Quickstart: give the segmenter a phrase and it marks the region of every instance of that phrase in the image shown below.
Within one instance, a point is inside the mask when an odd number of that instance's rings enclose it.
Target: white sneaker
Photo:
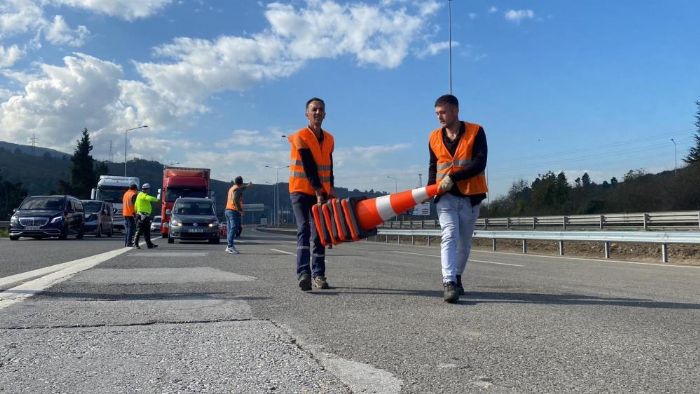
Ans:
[[[231,249],[231,253],[235,254],[239,254],[240,253],[236,248],[234,245],[233,247],[229,248]]]

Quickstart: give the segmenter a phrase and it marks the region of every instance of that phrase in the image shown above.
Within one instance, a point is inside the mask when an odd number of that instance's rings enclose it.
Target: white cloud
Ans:
[[[0,38],[30,32],[36,30],[44,25],[45,21],[42,10],[33,0],[4,0],[0,2]]]
[[[504,15],[505,19],[512,22],[518,24],[522,21],[528,19],[533,19],[535,15],[533,11],[528,9],[524,10],[515,10],[509,9],[511,10],[506,11]]]
[[[282,139],[282,134],[277,132],[266,134],[264,134],[256,130],[247,130],[239,129],[233,131],[230,137],[217,142],[217,147],[225,148],[236,147],[263,146],[272,147],[281,146],[287,143],[286,139]]]
[[[449,41],[444,41],[442,42],[431,43],[421,50],[416,53],[416,56],[420,58],[424,58],[428,56],[434,56],[443,51],[448,50],[450,46]],[[455,48],[461,45],[456,41],[452,41],[452,47]]]
[[[347,161],[354,163],[353,165],[361,163],[365,165],[376,163],[382,156],[407,149],[411,146],[405,143],[400,144],[364,146],[356,146],[337,149],[334,154],[334,162],[335,160],[340,167]]]
[[[488,13],[494,13],[498,12],[498,8],[494,6],[492,6],[488,9]]]
[[[0,139],[10,141],[22,141],[28,132],[33,132],[42,137],[42,145],[70,151],[77,136],[84,127],[93,130],[111,126],[113,116],[113,108],[119,97],[118,79],[122,76],[121,66],[82,54],[64,57],[65,67],[41,65],[41,77],[28,83],[22,93],[11,97],[0,105]]]
[[[13,45],[9,47],[5,47],[0,44],[0,68],[12,67],[16,62],[24,56],[25,52],[16,45]]]
[[[79,8],[120,18],[131,21],[136,19],[145,18],[152,16],[172,2],[172,0],[51,0],[52,4],[63,5]]]
[[[55,15],[53,22],[46,27],[45,36],[49,42],[55,45],[60,45],[62,44],[77,47],[84,45],[85,40],[89,33],[89,31],[85,26],[81,25],[76,29],[74,30],[70,28],[61,15]]]

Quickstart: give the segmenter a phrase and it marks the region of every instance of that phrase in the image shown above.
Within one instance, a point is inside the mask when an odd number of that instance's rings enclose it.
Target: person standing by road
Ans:
[[[225,212],[227,227],[227,245],[226,252],[232,254],[238,254],[239,252],[234,243],[234,238],[239,237],[242,229],[241,221],[243,213],[243,191],[252,185],[250,181],[247,185],[243,185],[243,179],[241,176],[237,176],[234,180],[234,185],[228,190]]]
[[[132,183],[123,196],[122,212],[123,214],[125,230],[125,247],[133,247],[134,234],[136,230],[135,213],[135,202],[137,195],[137,185]]]
[[[310,291],[312,286],[322,289],[330,288],[325,275],[325,250],[313,224],[311,211],[314,204],[321,204],[333,195],[333,186],[334,182],[332,153],[334,149],[334,137],[327,131],[322,129],[322,123],[326,115],[324,100],[315,97],[307,100],[305,114],[308,121],[308,126],[301,129],[288,137],[290,144],[290,169],[289,186],[290,198],[297,225],[296,273],[300,289],[304,291]],[[311,241],[314,249],[309,250]]]
[[[479,214],[480,204],[486,196],[488,189],[484,173],[486,167],[488,150],[485,132],[480,125],[459,120],[459,101],[454,95],[444,95],[435,100],[435,113],[441,127],[431,131],[429,139],[429,151],[430,155],[428,185],[439,183],[439,194],[435,199],[441,230],[441,259],[444,302],[455,303],[464,292],[462,277],[469,257],[474,226]]]
[[[138,229],[135,236],[134,247],[140,250],[139,241],[141,235],[143,233],[146,244],[149,249],[159,246],[151,242],[150,226],[152,218],[151,216],[152,210],[152,203],[158,203],[161,201],[157,198],[149,195],[150,188],[150,184],[144,182],[141,192],[137,195],[135,203],[135,209],[137,216]]]

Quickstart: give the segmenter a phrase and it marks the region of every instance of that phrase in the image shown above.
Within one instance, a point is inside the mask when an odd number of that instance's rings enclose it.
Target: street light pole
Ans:
[[[673,137],[669,140],[674,144],[674,175],[676,174],[677,170],[677,144]]]
[[[279,227],[279,217],[278,219],[279,213],[279,192],[278,188],[279,180],[279,170],[285,168],[289,168],[289,165],[283,166],[275,166],[265,165],[265,167],[270,168],[274,168],[276,171],[276,176],[275,187],[273,190],[273,208],[274,214],[273,223],[275,227]]]
[[[124,137],[125,142],[124,149],[124,175],[126,178],[127,174],[127,133],[130,131],[142,128],[146,128],[149,126],[147,125],[142,125],[140,126],[128,129],[127,128],[124,132],[125,139]]]

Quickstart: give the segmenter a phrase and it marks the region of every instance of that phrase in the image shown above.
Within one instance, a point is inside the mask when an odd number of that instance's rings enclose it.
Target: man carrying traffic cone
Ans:
[[[486,196],[488,190],[484,172],[486,167],[488,150],[485,132],[480,125],[459,120],[459,101],[454,95],[443,95],[435,101],[435,113],[441,127],[431,131],[429,138],[429,149],[430,153],[428,185],[438,184],[440,194],[435,200],[437,211],[442,233],[441,248],[441,260],[444,295],[444,302],[455,303],[464,292],[462,277],[470,252],[475,223],[479,215],[480,204]]]
[[[315,97],[307,101],[305,115],[308,120],[308,126],[301,129],[288,137],[290,144],[290,169],[289,186],[290,198],[297,225],[296,272],[299,286],[302,291],[310,291],[313,286],[320,289],[329,289],[325,274],[325,249],[312,222],[312,207],[316,204],[323,204],[328,198],[333,196],[333,164],[332,155],[334,148],[334,139],[332,135],[321,127],[326,114],[324,101]],[[312,242],[313,250],[309,249]]]

